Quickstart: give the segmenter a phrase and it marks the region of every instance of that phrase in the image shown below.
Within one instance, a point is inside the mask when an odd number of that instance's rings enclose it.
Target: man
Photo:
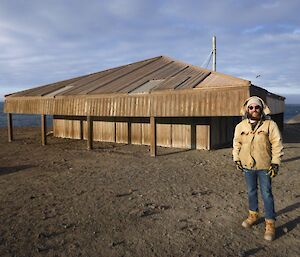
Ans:
[[[261,98],[254,96],[246,100],[241,110],[244,118],[235,128],[233,143],[233,159],[238,170],[244,172],[247,186],[249,206],[249,214],[247,219],[243,221],[242,226],[248,228],[255,224],[258,219],[258,207],[257,184],[259,183],[264,205],[265,219],[265,230],[264,239],[271,241],[275,238],[275,220],[276,216],[274,206],[274,201],[272,191],[272,179],[277,175],[283,153],[282,150],[283,149],[281,135],[276,123],[267,116],[270,112],[268,107]]]

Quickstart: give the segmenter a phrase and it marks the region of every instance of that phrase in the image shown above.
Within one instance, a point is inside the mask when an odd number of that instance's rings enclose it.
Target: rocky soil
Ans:
[[[247,199],[243,175],[236,170],[232,162],[231,148],[210,151],[158,148],[158,156],[154,158],[150,157],[148,146],[138,146],[96,142],[94,151],[87,151],[85,141],[56,138],[49,136],[47,146],[40,146],[40,134],[38,128],[15,128],[15,141],[8,144],[6,128],[0,130],[0,256],[7,257],[49,256],[142,257],[157,256],[161,257],[232,256],[300,256],[300,177],[300,126],[289,125],[285,127],[284,138],[285,154],[279,175],[273,181],[273,192],[278,215],[277,220],[276,240],[272,242],[264,241],[263,209],[260,198],[261,214],[262,218],[257,226],[248,230],[241,227],[241,223],[247,214]]]

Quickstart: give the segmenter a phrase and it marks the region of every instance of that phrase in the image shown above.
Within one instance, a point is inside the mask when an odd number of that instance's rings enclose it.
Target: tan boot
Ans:
[[[249,228],[253,225],[255,224],[255,223],[258,219],[258,212],[253,211],[249,210],[249,214],[247,219],[243,221],[242,226],[245,228]]]
[[[271,219],[265,219],[265,230],[264,239],[268,241],[271,241],[275,239],[275,220]]]

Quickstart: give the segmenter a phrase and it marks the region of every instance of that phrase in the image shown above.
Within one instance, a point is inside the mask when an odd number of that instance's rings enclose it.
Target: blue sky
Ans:
[[[287,103],[300,103],[300,0],[265,1],[247,0],[201,1],[187,1],[97,0],[80,1],[76,0],[0,0],[0,100],[6,94],[49,83],[161,55],[166,55],[192,64],[202,66],[211,50],[211,40],[213,35],[217,35],[217,71],[250,80],[256,85],[261,86],[270,91],[287,97]]]

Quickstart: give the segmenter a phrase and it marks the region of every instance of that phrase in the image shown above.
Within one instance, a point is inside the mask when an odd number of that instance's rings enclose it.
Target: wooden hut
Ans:
[[[253,85],[249,81],[198,67],[175,60],[165,56],[161,56],[75,78],[6,95],[4,111],[8,113],[9,135],[9,140],[12,140],[12,113],[25,114],[40,114],[42,118],[42,143],[46,145],[46,124],[45,115],[53,115],[53,128],[54,136],[66,138],[81,139],[87,139],[89,149],[91,149],[93,140],[113,142],[150,145],[151,154],[155,155],[157,145],[167,147],[202,149],[212,149],[231,144],[235,125],[240,121],[240,110],[245,99],[253,95],[258,95],[269,105],[274,118],[282,129],[283,124],[284,98]]]

